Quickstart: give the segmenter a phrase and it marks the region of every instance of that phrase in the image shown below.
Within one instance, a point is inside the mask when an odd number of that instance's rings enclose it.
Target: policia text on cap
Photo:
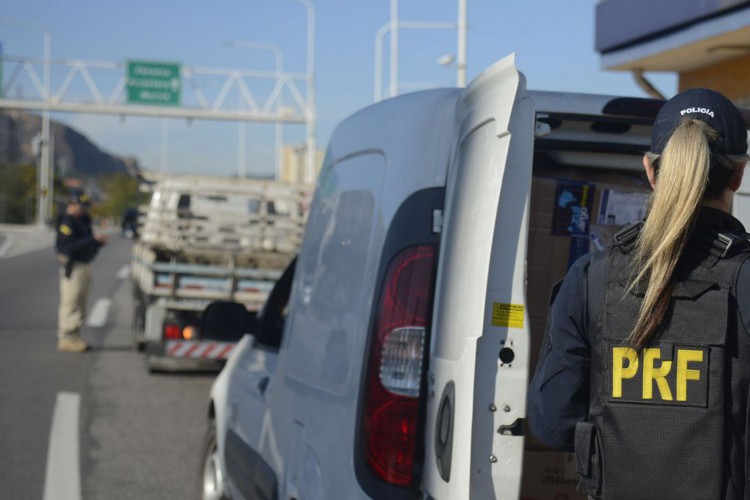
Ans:
[[[690,89],[672,98],[663,105],[654,123],[651,146],[643,161],[653,191],[645,220],[622,229],[606,250],[582,257],[569,270],[552,305],[537,370],[530,386],[528,404],[532,434],[552,447],[575,451],[580,492],[594,499],[749,499],[747,433],[750,378],[750,244],[744,226],[729,213],[747,162],[747,131],[740,112],[726,97],[707,89]]]
[[[84,194],[72,196],[63,215],[59,218],[57,227],[56,250],[61,267],[60,288],[60,302],[58,314],[58,350],[68,352],[83,352],[89,347],[79,335],[85,317],[87,296],[91,278],[91,262],[102,245],[106,243],[106,238],[101,235],[94,235],[91,226],[91,219],[88,212],[89,200]]]

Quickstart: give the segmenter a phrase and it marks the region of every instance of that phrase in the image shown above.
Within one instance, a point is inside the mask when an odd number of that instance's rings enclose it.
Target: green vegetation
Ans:
[[[0,223],[21,224],[32,224],[36,221],[37,203],[37,166],[32,164],[0,164]],[[139,184],[137,179],[128,174],[120,173],[107,176],[98,177],[96,183],[101,194],[101,201],[93,203],[92,211],[94,216],[106,218],[120,218],[127,208],[136,208],[139,204],[146,203],[148,195],[139,191]],[[59,178],[55,178],[54,194],[57,202],[53,208],[55,212],[52,219],[56,219],[58,210],[63,208],[68,195],[68,189],[63,186]]]
[[[36,186],[37,176],[37,167],[32,164],[13,165],[9,164],[0,164],[0,222],[16,224],[30,224],[34,222],[36,216],[37,190]]]
[[[140,192],[138,179],[128,174],[121,173],[98,178],[98,186],[102,193],[102,201],[93,205],[93,214],[98,217],[109,217],[120,218],[127,208],[135,208],[147,200],[147,194]]]

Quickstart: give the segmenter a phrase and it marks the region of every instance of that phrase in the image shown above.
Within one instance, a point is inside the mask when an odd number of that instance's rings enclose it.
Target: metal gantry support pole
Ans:
[[[160,172],[163,174],[167,173],[168,169],[168,137],[169,133],[168,124],[167,118],[163,117],[161,125],[161,161]]]
[[[37,188],[38,192],[37,201],[37,227],[45,227],[47,218],[51,216],[51,205],[49,201],[53,197],[52,183],[50,179],[50,174],[54,175],[54,170],[50,164],[49,144],[50,140],[50,118],[49,109],[46,105],[42,110],[42,119],[40,149],[40,157],[38,171]],[[51,37],[48,30],[38,25],[8,18],[0,18],[0,24],[8,25],[40,32],[43,36],[43,100],[48,103],[51,95]]]
[[[46,225],[46,219],[51,217],[52,200],[54,195],[53,190],[54,168],[50,154],[50,113],[48,108],[43,111],[42,122],[42,136],[41,155],[42,169],[40,183],[41,188],[40,197],[42,201],[39,210],[39,219],[38,224],[42,226]],[[51,38],[49,33],[45,29],[44,34],[44,74],[45,100],[49,101],[51,94]]]

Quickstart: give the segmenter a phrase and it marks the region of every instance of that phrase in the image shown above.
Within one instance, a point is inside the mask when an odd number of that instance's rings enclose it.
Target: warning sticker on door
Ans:
[[[523,328],[524,316],[524,306],[519,304],[493,303],[492,325],[498,327]]]

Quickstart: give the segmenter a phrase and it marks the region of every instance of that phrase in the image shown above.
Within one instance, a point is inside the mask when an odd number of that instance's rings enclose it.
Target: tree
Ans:
[[[37,168],[32,164],[13,165],[9,164],[0,164],[0,221],[16,224],[30,224],[35,220],[36,214],[37,192]]]
[[[126,173],[119,173],[102,177],[98,180],[98,184],[103,194],[103,198],[102,202],[94,206],[93,210],[95,215],[101,217],[121,217],[125,210],[129,208],[134,208],[145,202],[147,194],[140,192],[138,179]]]

